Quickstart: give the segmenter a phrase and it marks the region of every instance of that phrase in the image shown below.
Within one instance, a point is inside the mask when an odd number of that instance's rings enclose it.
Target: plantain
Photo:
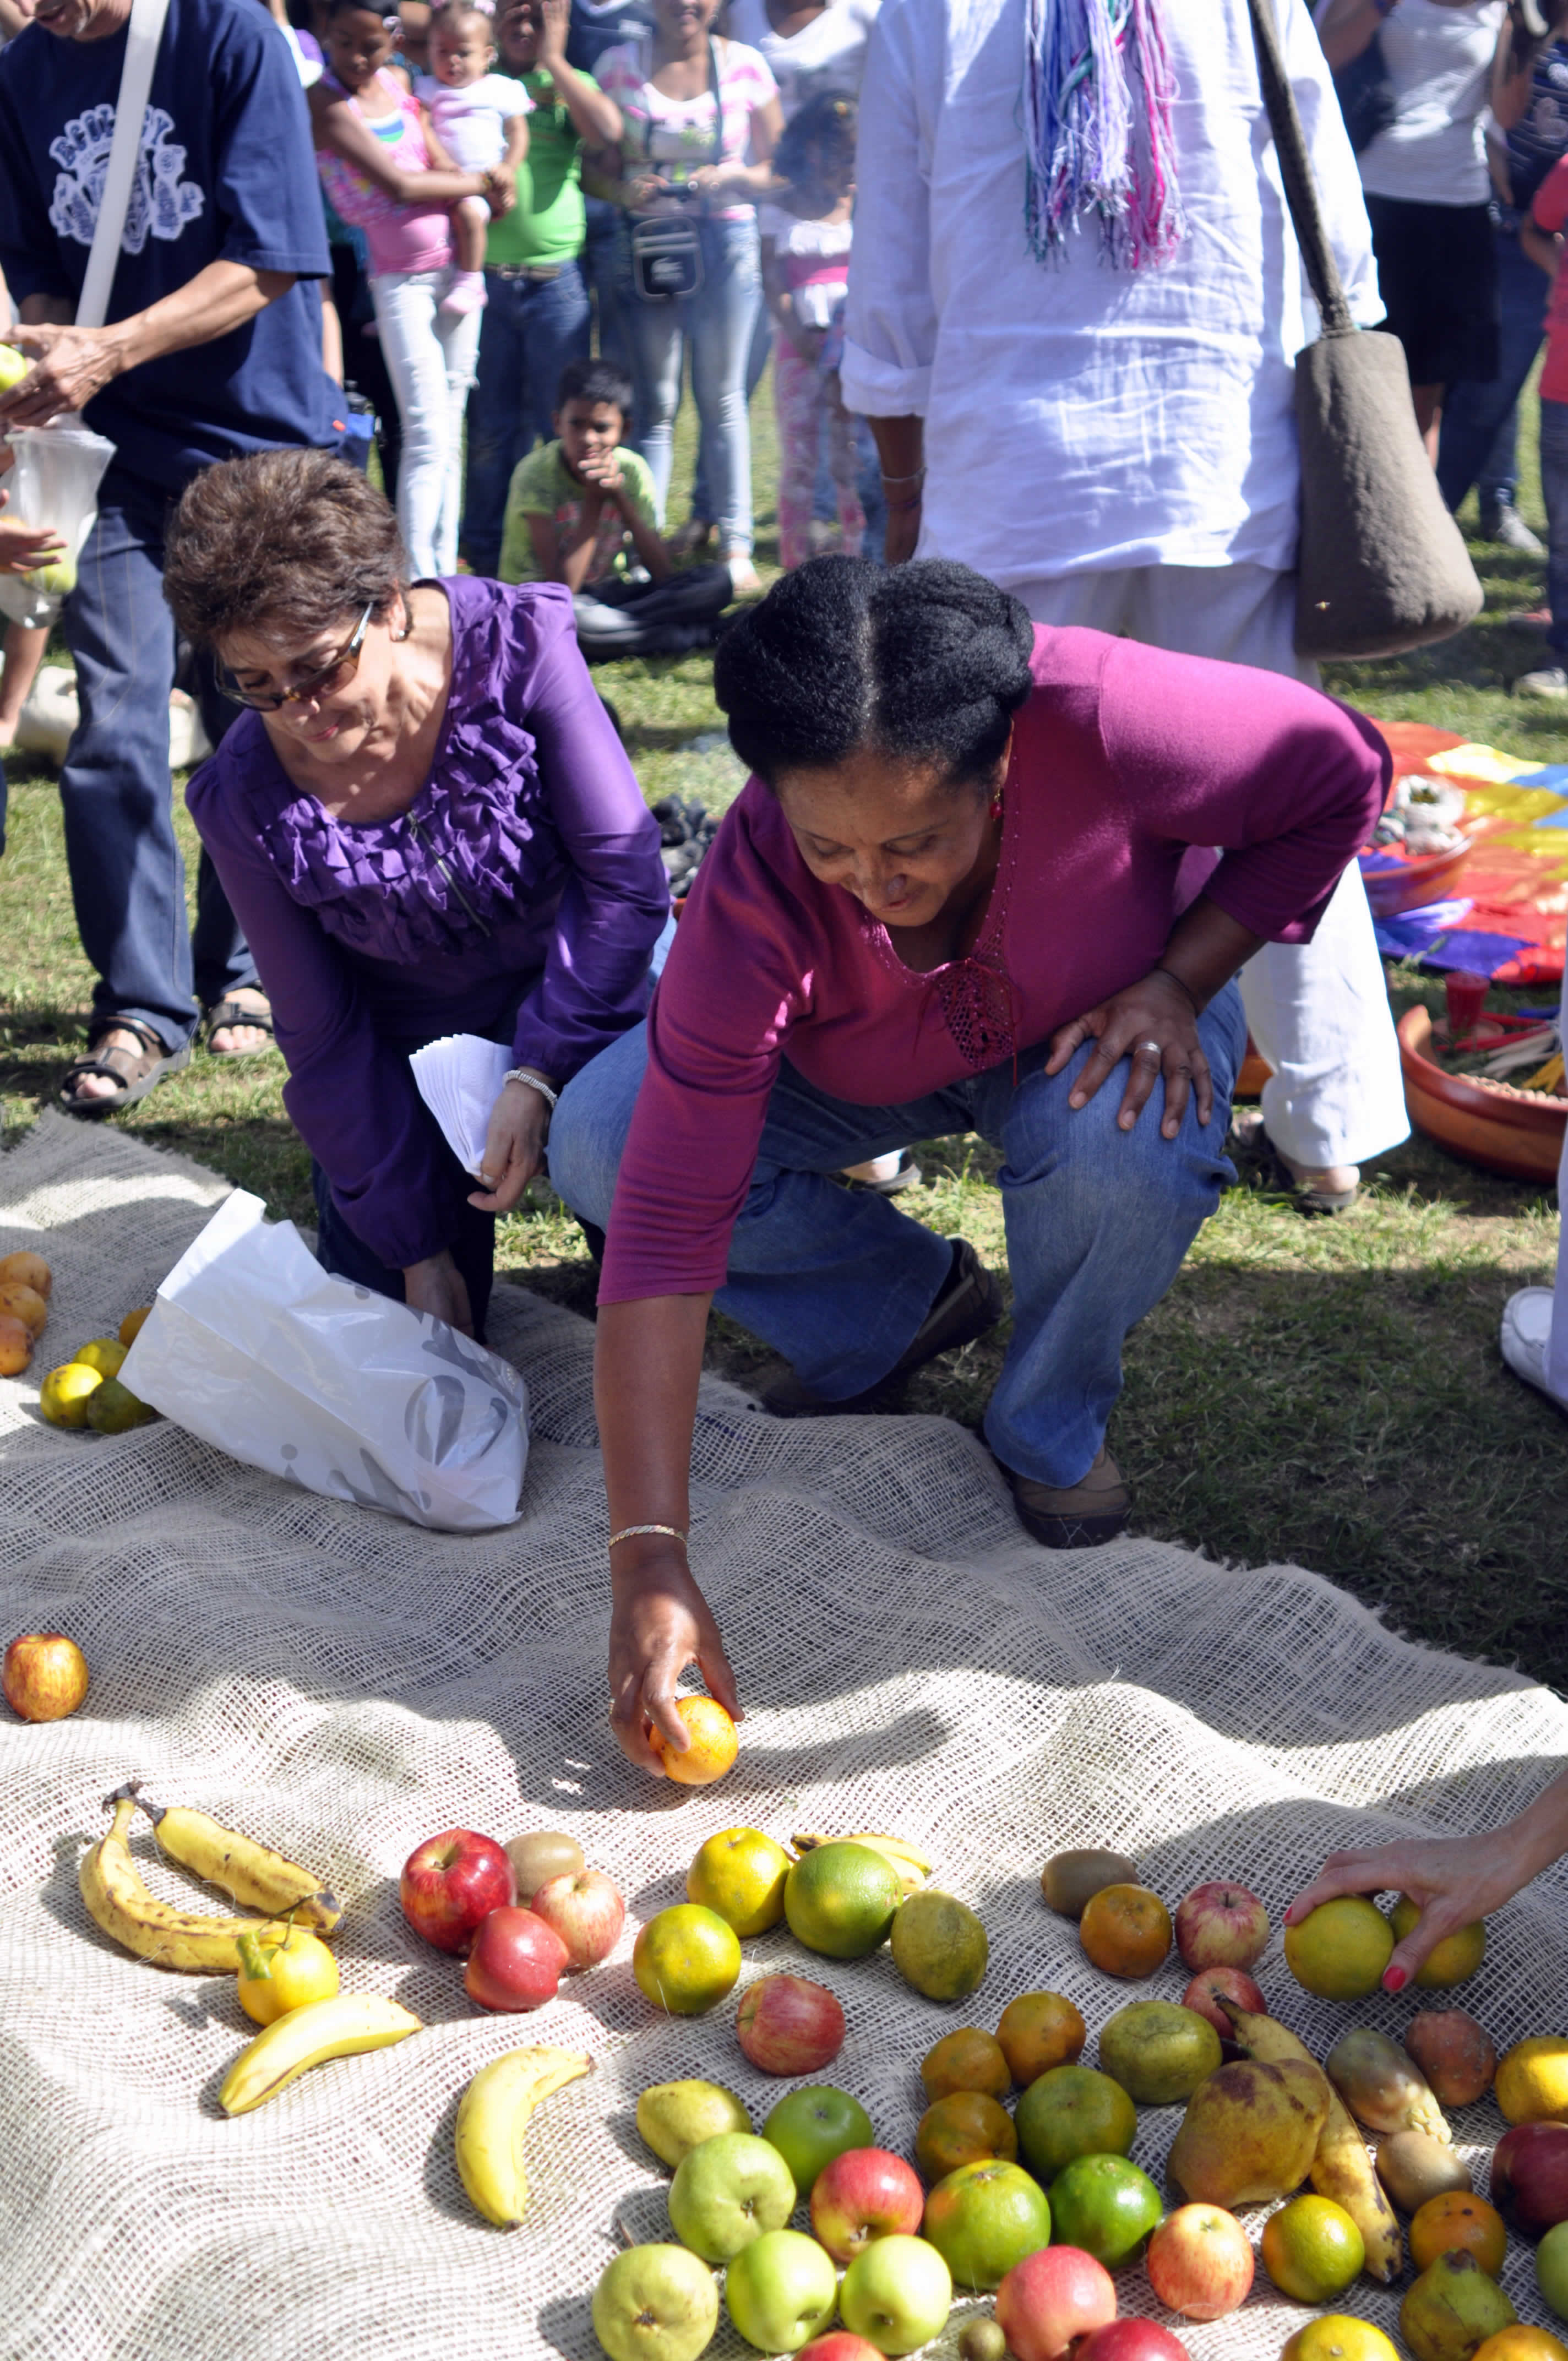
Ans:
[[[342,1910],[318,1876],[241,1833],[227,1828],[203,1812],[187,1806],[159,1807],[137,1792],[137,1801],[151,1820],[159,1851],[242,1906],[289,1915],[299,1927],[331,1933],[341,1921]]]
[[[137,1805],[134,1785],[126,1785],[104,1800],[114,1815],[109,1831],[83,1857],[79,1869],[80,1888],[88,1912],[102,1930],[135,1955],[156,1965],[176,1971],[237,1974],[241,1965],[237,1940],[249,1933],[267,1944],[281,1944],[290,1931],[287,1923],[262,1919],[208,1916],[178,1910],[163,1904],[148,1890],[129,1852],[127,1835]]]
[[[930,1874],[935,1864],[912,1845],[898,1836],[864,1831],[840,1836],[830,1836],[820,1833],[795,1833],[789,1840],[797,1857],[832,1842],[851,1842],[875,1851],[887,1860],[898,1876],[905,1896],[917,1890]]]
[[[311,2067],[339,2057],[357,2054],[396,2044],[422,2027],[422,2021],[393,2001],[379,1995],[339,1995],[290,2010],[253,2039],[230,2069],[218,2092],[219,2103],[229,2116],[248,2112],[272,2097]]]
[[[1363,2234],[1366,2275],[1389,2285],[1403,2268],[1403,2246],[1398,2224],[1376,2176],[1363,2136],[1331,2082],[1329,2113],[1320,2135],[1309,2175],[1314,2191],[1342,2206]],[[1232,2024],[1235,2039],[1247,2055],[1266,2064],[1294,2060],[1318,2064],[1294,2033],[1266,2015],[1245,2011],[1222,1993],[1213,1994]]]
[[[479,2070],[470,2081],[460,2102],[455,2130],[455,2162],[466,2191],[481,2216],[501,2228],[516,2227],[524,2217],[529,2194],[524,2161],[524,2137],[533,2110],[544,2099],[593,2068],[591,2056],[541,2045],[508,2052]]]

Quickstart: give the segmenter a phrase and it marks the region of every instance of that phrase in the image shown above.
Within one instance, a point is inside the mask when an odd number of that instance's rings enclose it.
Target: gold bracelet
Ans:
[[[607,1549],[612,1549],[622,1541],[640,1535],[662,1535],[675,1539],[685,1547],[688,1538],[687,1532],[664,1523],[640,1523],[625,1527],[611,1534],[607,1543]]]

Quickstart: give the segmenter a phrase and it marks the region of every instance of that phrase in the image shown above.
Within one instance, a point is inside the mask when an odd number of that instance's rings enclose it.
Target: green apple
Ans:
[[[938,2335],[945,2325],[952,2304],[953,2283],[948,2266],[936,2247],[921,2237],[896,2234],[876,2240],[849,2265],[839,2290],[839,2306],[845,2327],[890,2356],[908,2354]]]
[[[76,560],[70,556],[45,565],[27,573],[24,578],[34,590],[51,596],[65,597],[74,590],[78,577]]]
[[[1550,2309],[1561,2319],[1568,2320],[1568,2221],[1548,2229],[1536,2249],[1536,2273],[1541,2293]]]
[[[1049,2200],[1055,2243],[1081,2249],[1112,2271],[1135,2260],[1164,2213],[1160,2192],[1146,2173],[1121,2155],[1083,2155],[1070,2161],[1050,2184]]]
[[[814,2239],[785,2227],[766,2232],[740,2251],[726,2275],[726,2302],[733,2325],[748,2342],[767,2354],[795,2353],[810,2342],[832,2317],[838,2290],[833,2261]]]
[[[1032,2177],[1016,2165],[993,2158],[965,2164],[937,2184],[927,2200],[922,2234],[945,2259],[956,2284],[970,2291],[994,2290],[1015,2263],[1051,2242],[1051,2214],[1047,2198]]]
[[[9,343],[0,343],[0,397],[9,391],[27,373],[33,364],[30,358]]]
[[[748,2132],[725,2134],[709,2138],[692,2149],[678,2166],[668,2192],[669,2218],[679,2240],[712,2265],[726,2265],[760,2235],[785,2225],[795,2209],[797,2193],[789,2169],[777,2147]]]
[[[726,2087],[696,2078],[650,2086],[641,2092],[636,2106],[636,2125],[643,2139],[664,2164],[675,2169],[692,2149],[719,2134],[751,2131],[750,2115],[738,2095]]]
[[[792,2092],[776,2103],[765,2120],[762,2136],[784,2156],[801,2198],[808,2198],[820,2170],[841,2153],[874,2145],[874,2134],[867,2113],[852,2096],[831,2086],[807,2086]]]
[[[695,2361],[711,2340],[718,2321],[718,2286],[708,2267],[685,2246],[652,2243],[629,2248],[612,2259],[598,2281],[592,2301],[592,2327],[609,2361]]]

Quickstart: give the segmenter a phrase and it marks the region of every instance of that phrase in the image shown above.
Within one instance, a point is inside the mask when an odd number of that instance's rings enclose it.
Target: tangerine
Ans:
[[[12,1314],[0,1312],[0,1376],[14,1376],[25,1370],[31,1358],[33,1337],[26,1323]]]
[[[1379,2327],[1351,2314],[1324,2313],[1294,2333],[1283,2347],[1279,2361],[1400,2361],[1396,2345]],[[1545,2356],[1519,2356],[1516,2361],[1545,2361]]]
[[[1507,2228],[1499,2213],[1487,2202],[1465,2191],[1449,2191],[1430,2198],[1417,2211],[1409,2225],[1410,2252],[1416,2271],[1424,2271],[1443,2251],[1463,2250],[1471,2253],[1483,2270],[1495,2279],[1499,2274],[1507,2253]]]
[[[1169,1913],[1158,1896],[1146,1888],[1122,1883],[1102,1888],[1087,1902],[1079,1927],[1080,1944],[1088,1959],[1105,1972],[1131,1980],[1152,1975],[1168,1955],[1172,1942],[1172,1924]]]
[[[236,1980],[237,1997],[247,2015],[264,2027],[297,2007],[335,1996],[340,1987],[336,1959],[316,1935],[292,1927],[282,1944],[264,1947],[252,1936],[239,1938],[243,1965]]]
[[[929,2104],[959,2092],[975,2092],[1000,2101],[1004,2098],[1012,2081],[1009,2063],[997,2038],[975,2027],[961,2027],[942,2037],[927,2053],[919,2069],[924,2092]]]
[[[664,1766],[666,1775],[680,1784],[696,1785],[714,1784],[730,1769],[738,1755],[739,1741],[735,1723],[721,1704],[707,1696],[685,1695],[675,1700],[676,1710],[692,1741],[685,1752],[675,1752],[656,1724],[651,1730],[651,1742]]]
[[[741,1962],[740,1942],[733,1929],[714,1912],[703,1906],[688,1904],[668,1906],[645,1924],[635,1939],[632,1957],[633,1976],[645,1996],[671,2015],[695,2015],[705,2012],[728,1995],[738,1979]]]
[[[1017,2159],[1017,2138],[1012,2119],[996,2099],[976,2091],[956,2091],[934,2103],[922,2117],[915,2137],[915,2160],[927,2180],[934,2185],[964,2165],[991,2158],[1011,2163]]]
[[[1377,1990],[1396,1944],[1391,1924],[1369,1899],[1360,1895],[1344,1895],[1321,1905],[1305,1918],[1284,1928],[1284,1952],[1287,1967],[1305,1990],[1318,1997],[1333,2000],[1363,1999]]]
[[[1539,2327],[1521,2323],[1497,2331],[1479,2346],[1472,2361],[1568,2361],[1568,2345],[1552,2333]]]
[[[1261,2257],[1270,2278],[1283,2295],[1310,2305],[1329,2302],[1344,2294],[1360,2274],[1365,2260],[1365,2242],[1357,2225],[1343,2207],[1320,2195],[1304,2195],[1290,2200],[1266,2222],[1261,2241]]]
[[[47,1301],[52,1290],[52,1272],[46,1260],[35,1253],[21,1249],[0,1258],[0,1286],[16,1283],[31,1288]]]
[[[1020,1994],[1006,2005],[995,2036],[1014,2082],[1023,2090],[1050,2069],[1077,2061],[1085,2046],[1088,2032],[1082,2016],[1071,2000],[1053,1992],[1042,1991]]]
[[[1422,1989],[1449,1988],[1466,1981],[1477,1971],[1485,1955],[1486,1939],[1484,1921],[1476,1920],[1460,1928],[1436,1945],[1412,1980],[1415,1987]],[[1403,1941],[1420,1921],[1422,1907],[1409,1896],[1401,1894],[1389,1915],[1396,1942]]]

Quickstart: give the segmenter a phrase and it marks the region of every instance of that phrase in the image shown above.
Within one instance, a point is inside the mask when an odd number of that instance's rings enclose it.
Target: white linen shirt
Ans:
[[[732,37],[756,49],[766,60],[777,81],[783,117],[786,125],[807,100],[824,94],[857,99],[861,87],[870,33],[880,0],[834,0],[794,35],[786,38],[774,32],[763,0],[729,0],[728,27]]]
[[[1132,272],[1110,268],[1093,222],[1072,238],[1061,262],[1036,262],[1025,239],[1023,0],[884,0],[872,37],[861,101],[843,390],[850,410],[872,416],[924,415],[927,470],[919,554],[959,558],[1024,597],[1030,580],[1146,565],[1292,566],[1298,536],[1299,460],[1292,405],[1293,357],[1317,326],[1286,210],[1259,85],[1246,0],[1162,0],[1161,14],[1179,91],[1173,122],[1187,233],[1170,263]],[[1358,322],[1384,316],[1356,168],[1306,0],[1281,0],[1282,45],[1317,176],[1326,226]]]

